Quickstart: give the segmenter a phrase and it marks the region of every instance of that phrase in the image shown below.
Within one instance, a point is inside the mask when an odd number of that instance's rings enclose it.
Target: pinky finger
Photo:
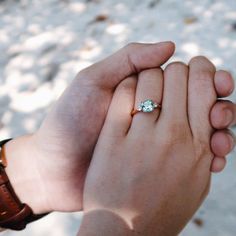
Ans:
[[[223,171],[225,167],[227,162],[225,157],[219,157],[215,156],[212,162],[211,168],[211,172],[216,173],[222,172]]]

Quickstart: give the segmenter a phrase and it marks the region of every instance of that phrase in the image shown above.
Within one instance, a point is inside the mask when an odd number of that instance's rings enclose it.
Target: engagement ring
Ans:
[[[153,100],[147,99],[149,100],[146,100],[140,103],[137,109],[134,109],[131,114],[133,116],[139,112],[150,113],[154,111],[154,109],[161,108],[161,105],[157,103],[156,104]]]

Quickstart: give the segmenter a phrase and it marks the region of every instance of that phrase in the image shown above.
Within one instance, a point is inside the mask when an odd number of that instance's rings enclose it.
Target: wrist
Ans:
[[[111,235],[116,236],[130,236],[135,235],[135,231],[131,229],[128,225],[121,217],[114,213],[110,211],[104,210],[93,210],[95,211],[91,211],[84,214],[78,235],[79,236],[94,236],[98,235],[109,236]]]
[[[12,140],[5,144],[5,154],[7,162],[6,172],[13,188],[20,201],[30,206],[34,214],[41,214],[49,212],[49,208],[47,202],[47,198],[44,189],[43,181],[39,173],[36,158],[37,152],[34,143],[33,139],[33,135],[26,135]]]

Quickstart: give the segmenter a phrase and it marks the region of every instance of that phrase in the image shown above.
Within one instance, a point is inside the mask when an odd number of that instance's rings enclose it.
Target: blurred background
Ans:
[[[219,69],[223,68],[229,70],[236,76],[236,0],[230,0],[130,0],[119,1],[111,0],[0,0],[0,139],[17,136],[32,132],[37,129],[50,106],[58,97],[74,77],[78,71],[96,61],[110,54],[131,41],[148,42],[171,40],[175,42],[177,46],[176,54],[172,60],[181,60],[187,63],[191,57],[201,54],[210,58]],[[236,236],[236,169],[235,152],[229,158],[227,169],[222,174],[214,175],[212,189],[208,198],[181,235],[186,236]],[[68,214],[54,213],[40,221],[32,224],[26,230],[19,233],[13,232],[6,232],[1,235],[8,236],[18,235],[23,236],[36,236],[47,235],[56,236],[75,235],[78,230],[81,217],[81,213]],[[236,93],[230,98],[236,102]]]

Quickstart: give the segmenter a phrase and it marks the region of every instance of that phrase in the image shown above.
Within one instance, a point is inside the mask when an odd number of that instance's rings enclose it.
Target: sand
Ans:
[[[0,0],[0,118],[0,138],[10,137],[32,132],[37,129],[50,106],[57,98],[79,70],[115,51],[129,42],[153,42],[167,40],[173,40],[177,46],[176,54],[172,60],[181,60],[187,63],[191,57],[201,54],[210,58],[219,69],[223,68],[229,70],[235,75],[236,71],[236,1],[230,0],[201,0],[197,1],[191,0],[186,1],[170,0],[149,0],[145,1],[131,0],[118,1],[110,0],[87,0],[82,1],[58,0],[14,0]],[[236,236],[236,168],[235,153],[229,156],[227,168],[222,174],[214,175],[211,193],[203,205],[182,233],[183,236]],[[22,236],[37,236],[45,235],[56,236],[75,235],[78,230],[81,217],[80,213],[69,214],[53,213],[44,219],[31,225],[25,231],[16,234]],[[16,235],[15,232],[5,232],[4,236]],[[230,98],[235,101],[235,94]]]

